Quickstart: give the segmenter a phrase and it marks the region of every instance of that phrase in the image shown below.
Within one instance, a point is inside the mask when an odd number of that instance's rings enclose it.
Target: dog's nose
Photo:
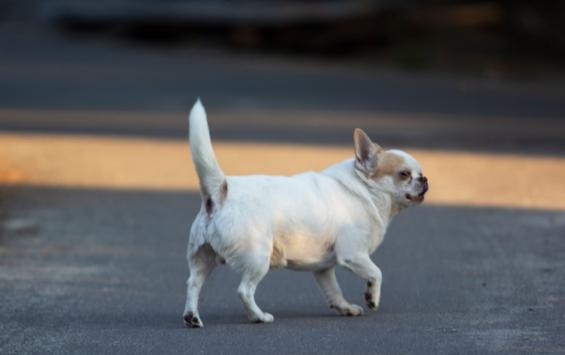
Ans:
[[[425,194],[428,190],[429,189],[428,180],[425,176],[422,176],[418,178],[418,180],[420,183],[422,187],[422,190],[421,195]]]

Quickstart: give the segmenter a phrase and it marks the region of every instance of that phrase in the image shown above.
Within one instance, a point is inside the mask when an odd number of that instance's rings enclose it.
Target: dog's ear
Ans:
[[[364,172],[369,173],[373,172],[376,168],[378,163],[380,153],[382,152],[382,148],[378,145],[372,142],[368,135],[362,130],[357,127],[354,132],[354,143],[356,160],[357,164]]]

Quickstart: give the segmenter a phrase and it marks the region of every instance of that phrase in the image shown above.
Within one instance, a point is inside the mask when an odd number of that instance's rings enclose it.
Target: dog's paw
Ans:
[[[349,316],[359,316],[364,314],[364,310],[361,306],[354,304],[352,304],[346,315]]]
[[[378,309],[379,305],[379,301],[378,299],[374,299],[373,294],[370,292],[366,292],[365,295],[366,304],[370,310],[375,311]]]
[[[198,315],[196,315],[192,312],[190,312],[183,316],[184,324],[186,327],[195,328],[202,328],[203,324]]]
[[[251,319],[252,322],[261,323],[270,323],[274,321],[274,317],[273,315],[269,313],[263,312],[263,314],[259,316],[256,316]]]
[[[329,307],[336,309],[338,313],[344,316],[359,316],[364,314],[364,310],[362,307],[355,304],[348,304],[337,307],[339,306],[332,305]]]
[[[373,301],[368,301],[367,304],[368,308],[373,311],[377,311],[379,306],[378,304]]]

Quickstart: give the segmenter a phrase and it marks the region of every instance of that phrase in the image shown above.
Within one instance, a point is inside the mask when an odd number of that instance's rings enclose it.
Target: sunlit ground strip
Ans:
[[[0,184],[5,185],[17,185],[71,188],[174,191],[179,190],[197,190],[198,182],[192,164],[187,141],[177,140],[78,135],[0,133]],[[426,203],[450,205],[486,206],[565,210],[565,158],[483,153],[465,153],[444,151],[412,149],[410,153],[420,161],[431,183],[431,189]],[[214,146],[222,167],[228,175],[263,174],[287,175],[310,170],[320,170],[352,155],[352,148],[344,147],[214,141]]]

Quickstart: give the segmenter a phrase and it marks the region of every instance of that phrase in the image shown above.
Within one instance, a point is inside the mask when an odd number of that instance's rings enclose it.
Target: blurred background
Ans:
[[[349,143],[350,137],[343,132],[360,125],[377,134],[386,145],[497,151],[523,150],[553,154],[563,152],[563,65],[565,61],[564,2],[492,1],[190,1],[175,0],[157,1],[22,0],[2,2],[1,18],[1,129],[26,130],[185,137],[185,121],[181,119],[198,95],[216,115],[214,133],[219,138],[302,142]]]
[[[238,278],[232,274],[212,278],[203,306],[217,332],[201,337],[189,336],[180,326],[186,268],[183,257],[187,226],[201,204],[187,144],[187,114],[198,96],[207,107],[213,142],[223,169],[229,174],[287,174],[320,169],[352,155],[352,129],[360,127],[385,148],[403,148],[420,160],[432,186],[425,206],[405,213],[391,226],[390,239],[375,255],[387,281],[378,325],[380,345],[385,352],[442,353],[492,350],[513,352],[562,349],[565,290],[560,282],[565,276],[565,217],[565,1],[526,1],[230,0],[5,0],[0,3],[0,323],[0,352],[152,352],[163,338],[172,353],[179,346],[217,349],[257,349],[259,340],[244,342],[249,328],[237,323],[243,314],[234,294]],[[330,317],[309,276],[281,272],[268,277],[257,299],[281,318],[266,334],[290,351],[364,352],[373,348],[363,340],[374,336],[376,318],[367,317],[348,327],[348,339],[338,337],[339,319]],[[342,273],[344,289],[354,302],[363,303],[359,281]],[[299,341],[289,343],[277,336],[282,332]],[[448,334],[458,335],[443,342],[429,341]],[[300,314],[312,323],[295,323]],[[322,328],[325,338],[311,332]],[[314,348],[311,338],[322,339]],[[287,299],[291,287],[294,302]]]

